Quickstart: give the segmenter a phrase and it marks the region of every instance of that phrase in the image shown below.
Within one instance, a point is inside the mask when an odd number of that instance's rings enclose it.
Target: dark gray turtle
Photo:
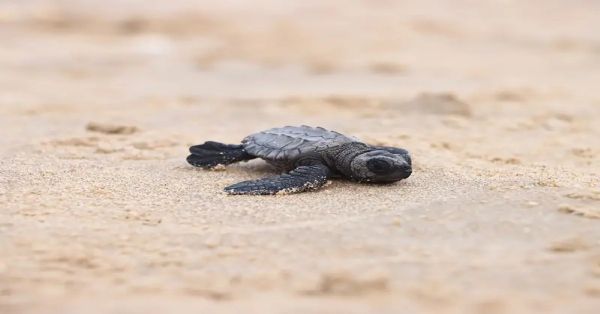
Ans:
[[[410,154],[405,149],[367,145],[354,138],[318,127],[301,126],[297,127],[288,126],[281,128],[275,128],[250,135],[243,140],[241,145],[230,145],[209,141],[203,144],[190,147],[191,154],[186,159],[192,165],[207,169],[256,158],[262,158],[280,170],[288,173],[277,176],[238,183],[224,188],[228,194],[243,194],[266,195],[270,194],[300,192],[317,189],[325,184],[329,178],[343,177],[360,182],[373,182],[386,183],[398,181],[409,177],[412,171]]]

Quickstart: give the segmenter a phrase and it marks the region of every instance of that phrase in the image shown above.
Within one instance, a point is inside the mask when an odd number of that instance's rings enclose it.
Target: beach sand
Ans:
[[[600,308],[600,92],[600,3],[595,1],[266,1],[165,1],[161,4],[142,1],[30,1],[0,1],[0,313],[597,313]],[[267,128],[302,124],[326,127],[373,143],[403,147],[411,151],[415,168],[411,178],[392,185],[366,185],[336,180],[319,192],[267,197],[227,196],[221,190],[231,183],[275,174],[261,160],[227,167],[224,171],[202,171],[186,164],[187,146],[211,140],[237,144],[244,136]]]

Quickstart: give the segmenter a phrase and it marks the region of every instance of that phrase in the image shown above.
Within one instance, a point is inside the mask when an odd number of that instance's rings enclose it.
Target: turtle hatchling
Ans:
[[[341,177],[360,182],[389,183],[408,178],[412,172],[411,156],[407,150],[400,148],[368,145],[354,138],[319,127],[300,126],[300,127],[287,126],[280,128],[275,128],[253,134],[243,139],[240,145],[231,145],[210,141],[189,148],[191,153],[186,160],[193,166],[209,169],[238,162],[261,158],[285,173],[280,175],[256,180],[245,181],[225,187],[225,192],[229,194],[265,195],[300,192],[315,190],[326,184],[328,179]]]

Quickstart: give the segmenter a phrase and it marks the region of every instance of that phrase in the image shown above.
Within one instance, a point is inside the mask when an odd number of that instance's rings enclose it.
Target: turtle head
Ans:
[[[393,182],[408,178],[412,172],[412,164],[410,154],[404,149],[393,148],[392,150],[377,149],[357,155],[352,161],[350,165],[353,177],[359,181],[364,182],[386,183]]]

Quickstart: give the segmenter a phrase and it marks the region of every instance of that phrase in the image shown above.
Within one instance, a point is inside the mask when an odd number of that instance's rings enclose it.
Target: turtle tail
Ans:
[[[255,157],[247,153],[244,149],[242,145],[231,145],[210,141],[208,141],[203,144],[192,146],[189,148],[191,154],[187,158],[187,162],[194,166],[209,169],[213,168],[219,165],[226,165],[237,162],[253,159]]]

